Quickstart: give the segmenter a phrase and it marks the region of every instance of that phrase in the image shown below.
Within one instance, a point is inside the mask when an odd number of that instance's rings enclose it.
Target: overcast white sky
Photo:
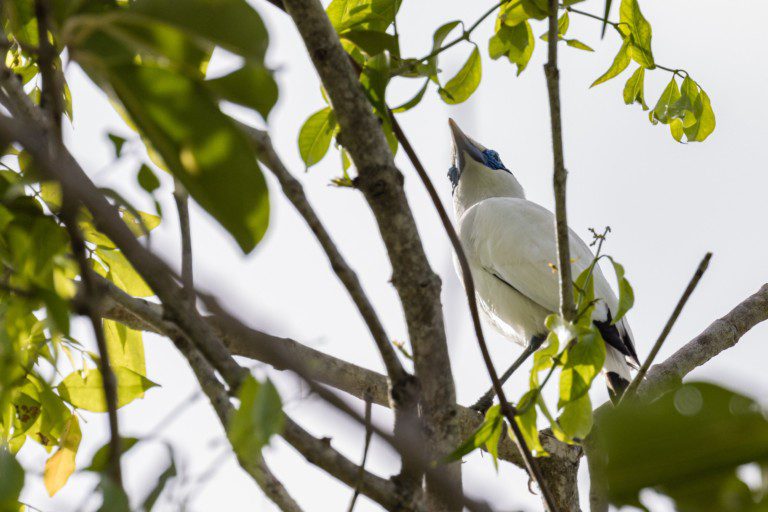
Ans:
[[[572,15],[569,33],[597,49],[594,55],[563,47],[560,53],[566,163],[569,172],[569,224],[586,239],[588,227],[613,227],[606,250],[624,264],[637,298],[629,315],[641,357],[645,356],[701,257],[710,249],[714,260],[659,356],[661,360],[762,285],[768,276],[766,137],[768,67],[761,58],[768,4],[761,0],[672,0],[640,3],[654,30],[653,46],[657,63],[687,69],[710,95],[717,117],[718,128],[706,143],[683,145],[673,142],[665,126],[652,127],[640,108],[624,106],[620,93],[628,74],[590,91],[587,86],[609,66],[620,43],[610,31],[601,42],[598,22]],[[288,336],[358,364],[380,370],[379,359],[365,327],[311,235],[270,177],[272,220],[267,236],[251,256],[243,257],[233,241],[196,206],[192,209],[196,281],[253,326],[277,335]],[[489,60],[486,46],[494,23],[491,17],[473,35],[483,53],[483,82],[467,103],[449,108],[431,90],[419,108],[398,117],[449,208],[452,202],[446,174],[449,165],[450,141],[446,120],[451,115],[476,139],[495,149],[524,186],[530,199],[552,208],[549,114],[542,68],[545,52],[540,41],[527,71],[518,78],[509,62]],[[370,213],[359,193],[327,186],[341,169],[334,151],[305,175],[295,140],[305,117],[323,106],[318,79],[287,16],[263,2],[255,2],[272,35],[268,61],[279,70],[280,101],[270,117],[268,126],[277,150],[304,185],[310,199],[363,282],[392,339],[407,340],[398,299],[389,282],[390,268]],[[187,510],[276,510],[230,457],[223,458],[222,430],[206,400],[196,400],[158,435],[174,446],[185,479],[157,510],[172,511],[183,495],[189,498]],[[444,281],[443,300],[459,403],[471,404],[489,385],[472,332],[462,290],[452,267],[449,244],[422,187],[403,155],[397,157],[429,259]],[[97,183],[114,187],[150,212],[151,204],[135,184],[141,145],[130,146],[136,156],[114,165],[106,131],[131,135],[105,99],[74,64],[67,70],[75,108],[74,129],[67,133],[69,147]],[[168,341],[146,334],[149,378],[162,385],[120,412],[122,433],[145,437],[172,408],[189,400],[197,385],[185,362]],[[307,512],[345,511],[351,492],[307,463],[279,439],[266,450],[268,462]],[[768,381],[763,362],[768,354],[768,325],[760,325],[744,337],[740,344],[691,376],[721,383],[764,401]],[[404,55],[419,56],[430,50],[433,29],[454,18],[472,22],[491,2],[405,0],[398,19]],[[526,491],[527,478],[520,469],[504,464],[497,475],[489,458],[474,454],[464,466],[465,489],[486,496],[501,510],[540,510],[539,499]],[[333,445],[355,460],[361,457],[363,433],[311,399],[290,378],[273,373],[291,414],[313,434],[333,437]],[[77,474],[53,500],[47,497],[40,478],[30,474],[42,470],[45,452],[30,442],[22,451],[26,467],[31,468],[23,500],[45,512],[77,510],[96,482],[92,476]],[[147,444],[124,458],[129,493],[138,501],[153,484],[166,456],[162,443]],[[177,264],[178,239],[169,179],[164,179],[162,204],[167,217],[153,237],[153,248]],[[105,416],[88,414],[77,467],[85,467],[107,436]],[[520,350],[485,326],[498,367],[507,365]],[[646,73],[646,96],[653,104],[670,76],[664,70]],[[385,476],[396,470],[396,464],[376,443],[370,469]],[[388,99],[392,105],[411,97],[420,83],[400,81],[390,87]],[[442,66],[451,77],[471,49],[466,44],[445,55]],[[528,376],[521,371],[507,386],[516,397]],[[579,7],[598,13],[604,3],[593,0]],[[596,404],[607,398],[601,383],[592,393]],[[655,510],[669,510],[663,500],[650,497]],[[378,509],[361,497],[357,511]],[[388,414],[376,408],[374,418],[386,423]],[[96,510],[99,499],[93,499],[82,510]],[[212,69],[227,67],[226,59],[220,59]],[[196,479],[213,469],[203,485]],[[541,22],[533,28],[538,36],[545,28]]]

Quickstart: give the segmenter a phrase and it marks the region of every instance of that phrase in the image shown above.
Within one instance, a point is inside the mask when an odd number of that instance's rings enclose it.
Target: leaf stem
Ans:
[[[432,52],[417,60],[420,62],[431,59],[448,49],[463,41],[469,41],[469,37],[474,30],[489,16],[500,7],[506,3],[510,2],[512,0],[501,0],[495,4],[478,18],[468,29],[464,30],[460,36],[455,39],[432,51]]]
[[[572,13],[578,14],[583,16],[603,22],[614,27],[618,31],[620,25],[626,24],[622,22],[613,22],[597,15],[568,6],[561,5],[560,8]],[[663,65],[655,64],[655,68],[667,71],[680,78],[684,78],[689,75],[688,72],[682,69],[672,68]]]

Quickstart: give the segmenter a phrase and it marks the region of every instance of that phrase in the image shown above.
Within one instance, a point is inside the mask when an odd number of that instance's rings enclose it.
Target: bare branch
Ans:
[[[334,271],[349,293],[369,329],[383,360],[392,388],[390,394],[393,400],[393,407],[398,416],[402,413],[411,418],[396,417],[396,434],[400,427],[407,429],[418,428],[417,414],[418,394],[418,386],[413,377],[405,371],[383,326],[357,276],[340,253],[328,232],[310,204],[299,181],[293,177],[275,151],[266,132],[240,124],[241,128],[249,135],[257,151],[258,157],[273,173],[280,183],[283,191],[315,235],[326,254]]]
[[[768,283],[754,294],[736,306],[724,316],[714,322],[695,338],[682,347],[665,361],[652,367],[648,373],[646,380],[639,386],[638,393],[643,400],[652,399],[681,384],[683,378],[694,369],[704,364],[724,351],[734,346],[752,327],[768,319]]]
[[[193,261],[189,207],[189,195],[181,182],[176,178],[174,178],[174,190],[173,195],[177,209],[181,238],[181,281],[189,299],[194,303],[194,288]]]
[[[455,392],[445,334],[440,296],[441,281],[430,267],[403,189],[403,177],[397,169],[378,120],[375,116],[336,33],[320,3],[316,0],[288,0],[283,2],[299,31],[329,96],[341,130],[340,141],[349,152],[359,174],[354,183],[364,194],[376,219],[393,268],[392,281],[401,299],[413,349],[415,369],[422,389],[422,410],[433,453],[437,455],[450,452],[459,442],[455,425]],[[450,494],[439,497],[443,504],[458,503],[461,489],[460,465],[454,462],[439,469],[453,481]]]
[[[562,133],[562,121],[559,86],[559,71],[557,65],[557,44],[559,40],[557,22],[558,0],[549,0],[548,61],[544,66],[548,90],[550,111],[554,168],[553,180],[555,197],[556,236],[558,256],[558,271],[560,287],[560,313],[568,321],[572,320],[576,314],[573,298],[573,291],[566,203],[566,190],[567,172],[565,168]]]
[[[644,378],[677,319],[707,268],[713,253],[708,252],[701,261],[690,281],[658,338],[640,369],[635,378],[625,391],[624,395],[621,400],[623,402],[627,397],[631,397],[635,392],[637,388]]]

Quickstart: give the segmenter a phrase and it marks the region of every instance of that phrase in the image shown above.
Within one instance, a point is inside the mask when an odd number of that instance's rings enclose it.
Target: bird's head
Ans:
[[[453,160],[448,176],[453,186],[454,206],[458,218],[473,205],[485,199],[497,197],[525,198],[524,190],[512,173],[502,162],[497,152],[482,145],[465,134],[451,118],[449,122],[453,140]]]
[[[487,148],[464,133],[453,119],[449,119],[449,125],[452,133],[453,145],[453,159],[451,168],[449,169],[448,176],[455,190],[467,166],[479,164],[489,171],[499,171],[511,173],[504,165],[501,160],[498,153],[494,150]]]

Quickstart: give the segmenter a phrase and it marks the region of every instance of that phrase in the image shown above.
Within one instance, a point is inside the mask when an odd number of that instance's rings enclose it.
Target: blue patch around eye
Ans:
[[[485,165],[492,169],[497,170],[507,170],[503,163],[502,163],[498,154],[495,150],[487,149],[482,152],[485,158]]]
[[[454,190],[458,184],[460,175],[458,168],[455,166],[451,166],[447,174]]]

